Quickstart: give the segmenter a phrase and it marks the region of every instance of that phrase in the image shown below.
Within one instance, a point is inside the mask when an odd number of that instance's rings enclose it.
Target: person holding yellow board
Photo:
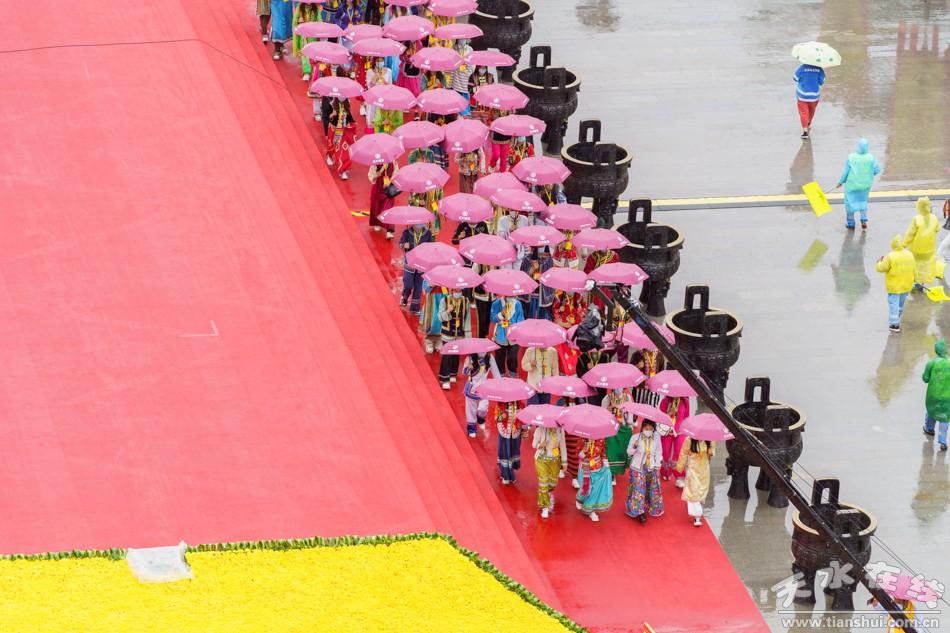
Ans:
[[[891,252],[880,258],[876,265],[876,270],[885,274],[885,284],[888,295],[889,317],[889,329],[893,332],[901,332],[900,323],[906,299],[914,285],[915,269],[915,262],[914,255],[904,247],[903,235],[896,235],[891,242]]]
[[[939,219],[932,212],[931,201],[926,197],[921,197],[916,202],[917,213],[912,220],[904,236],[904,244],[914,256],[916,269],[914,289],[919,290],[923,289],[933,282],[936,275],[937,261],[937,235],[940,229]]]
[[[850,154],[848,158],[836,189],[844,186],[845,192],[846,227],[852,231],[855,227],[854,213],[859,212],[862,229],[867,229],[868,221],[867,213],[869,196],[874,177],[881,172],[881,168],[873,154],[869,154],[869,144],[867,139],[861,138],[858,142],[856,152]]]

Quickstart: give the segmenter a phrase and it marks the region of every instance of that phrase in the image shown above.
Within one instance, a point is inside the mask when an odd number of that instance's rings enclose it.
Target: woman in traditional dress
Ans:
[[[516,401],[508,403],[496,403],[494,419],[498,433],[497,452],[497,458],[502,484],[507,485],[515,483],[516,479],[516,472],[520,467],[521,442],[523,433],[521,422],[516,418],[520,407]]]
[[[599,521],[598,512],[608,511],[612,504],[612,494],[613,478],[606,459],[604,439],[597,440],[587,440],[579,455],[578,490],[576,494],[576,507],[594,522]]]
[[[641,425],[641,431],[630,438],[627,449],[630,460],[630,467],[627,499],[625,505],[625,513],[645,524],[648,515],[655,518],[663,515],[664,507],[659,472],[662,456],[660,445],[655,432],[655,422],[645,419]]]
[[[463,366],[463,372],[468,378],[464,389],[466,420],[466,431],[469,438],[476,438],[476,428],[480,429],[487,439],[489,432],[485,424],[488,411],[489,403],[487,399],[481,398],[475,394],[475,389],[487,379],[500,377],[497,365],[493,357],[488,353],[468,355]]]
[[[442,302],[445,298],[445,294],[442,288],[437,286],[431,286],[427,281],[423,279],[423,299],[419,322],[419,329],[423,336],[423,346],[426,354],[430,354],[441,350],[442,341],[441,336],[442,323],[439,316]]]
[[[380,108],[375,108],[373,115],[373,130],[377,133],[385,133],[390,134],[404,124],[404,113],[400,110],[388,110]]]
[[[533,141],[529,142],[529,137],[512,137],[507,154],[507,170],[509,171],[515,167],[523,158],[533,157],[535,154],[533,145]]]
[[[528,400],[528,404],[548,404],[550,400],[550,394],[538,392],[540,382],[546,378],[559,376],[559,368],[557,352],[554,347],[529,347],[522,356],[521,367],[526,373],[526,383],[537,393]]]
[[[666,367],[666,361],[658,350],[641,349],[635,351],[630,360],[644,375],[648,379],[656,375],[659,371],[663,371]],[[645,382],[633,390],[633,397],[635,402],[647,404],[656,407],[660,400],[660,395],[647,388]]]
[[[294,56],[300,58],[301,62],[302,81],[309,81],[313,74],[313,70],[311,60],[301,53],[303,46],[310,42],[316,41],[316,38],[308,38],[298,35],[294,32],[292,43],[292,52]],[[316,4],[306,3],[301,2],[297,4],[293,14],[293,27],[295,32],[297,26],[302,23],[318,21],[318,9]]]
[[[559,184],[549,184],[547,185],[535,185],[531,187],[531,191],[540,197],[549,207],[557,204],[567,203],[567,200],[563,190],[563,186]]]
[[[483,86],[494,83],[494,79],[493,75],[489,73],[487,68],[483,66],[477,66],[474,73],[471,74],[468,80],[468,91],[470,95],[470,117],[485,122],[489,119],[489,109],[478,105],[475,101],[474,95],[477,90]]]
[[[377,86],[386,85],[391,85],[393,82],[392,71],[387,67],[385,58],[376,58],[373,67],[367,72],[366,81],[366,86],[367,90]],[[373,130],[379,133],[376,115],[378,108],[371,103],[364,103],[366,120],[366,126],[367,130]],[[381,130],[391,134],[391,130],[398,128],[401,124],[401,120],[398,125],[392,125],[390,130]],[[398,111],[400,120],[402,117],[402,111]]]
[[[573,293],[555,290],[552,306],[552,314],[554,322],[563,328],[568,329],[579,324],[586,313],[587,307],[587,302],[582,293]]]
[[[619,262],[619,256],[617,252],[609,249],[605,250],[596,250],[591,252],[586,259],[583,270],[586,274],[590,274],[593,270],[605,264]],[[606,308],[598,293],[590,293],[589,303],[596,306],[606,315]]]
[[[535,450],[535,463],[538,482],[538,506],[540,510],[542,519],[547,519],[554,508],[555,502],[554,493],[559,477],[563,477],[567,462],[567,456],[564,432],[560,427],[546,428],[538,426],[533,433],[532,446]]]
[[[400,56],[401,67],[396,79],[396,85],[400,86],[409,90],[416,97],[421,93],[420,70],[413,65],[410,60],[412,56],[419,48],[419,42],[403,42],[406,48]],[[418,114],[416,114],[416,119],[418,119]]]
[[[602,400],[601,405],[611,413],[620,426],[616,435],[606,438],[605,442],[606,454],[611,472],[614,476],[614,483],[616,483],[616,478],[623,474],[629,463],[629,456],[627,451],[632,433],[632,429],[630,425],[630,416],[625,413],[621,407],[625,403],[633,401],[630,394],[626,389],[612,389]]]
[[[473,297],[477,324],[475,328],[478,338],[484,338],[488,336],[489,330],[492,322],[491,317],[492,296],[480,285],[473,288]],[[491,268],[488,266],[476,264],[472,268],[481,276]]]
[[[393,226],[383,224],[378,220],[380,213],[394,206],[395,199],[386,194],[387,189],[398,170],[397,162],[392,162],[381,166],[371,165],[368,171],[368,177],[371,184],[369,218],[369,223],[374,231],[386,230],[386,239],[393,239]]]
[[[268,42],[270,33],[269,25],[271,13],[271,0],[257,0],[257,5],[256,14],[259,19],[259,27],[261,35],[261,40],[264,44]]]
[[[288,0],[271,0],[270,5],[271,14],[270,21],[270,39],[274,45],[273,60],[280,60],[284,52],[285,43],[292,39],[293,8],[292,3]]]
[[[715,452],[714,443],[709,441],[704,441],[687,438],[676,464],[676,469],[681,472],[685,467],[686,475],[685,485],[682,495],[682,499],[687,502],[687,509],[689,516],[693,517],[693,524],[698,527],[702,525],[702,504],[705,500],[709,490],[710,480],[710,461]]]
[[[441,336],[442,344],[462,338],[471,336],[471,305],[460,289],[453,289],[443,300],[440,307],[439,318],[441,322]],[[449,390],[456,380],[459,369],[459,355],[442,354],[441,358],[438,377],[443,390]]]
[[[665,397],[660,402],[659,409],[670,416],[672,424],[662,436],[663,462],[661,473],[664,482],[675,476],[675,485],[682,489],[685,485],[685,473],[681,468],[675,467],[680,457],[686,436],[678,432],[681,422],[689,416],[690,408],[689,398],[683,397]]]
[[[469,90],[470,78],[475,70],[463,62],[458,68],[449,73],[449,84],[452,89],[465,99],[468,104],[471,100]],[[467,40],[463,39],[457,39],[454,44],[453,47],[463,59],[473,51]],[[460,113],[464,118],[471,114],[470,104],[464,111]]]
[[[405,254],[420,244],[434,241],[431,233],[425,225],[417,224],[406,228],[401,235],[399,242],[400,247],[403,253],[403,287],[400,306],[408,306],[410,313],[416,315],[420,313],[420,305],[423,293],[423,282],[422,273],[411,268],[407,264]]]
[[[502,374],[509,377],[518,377],[518,363],[519,345],[513,343],[508,340],[507,334],[510,327],[524,320],[523,310],[520,302],[515,297],[498,297],[492,304],[490,312],[490,319],[495,325],[492,340],[501,347],[495,351],[496,360]]]
[[[459,192],[469,194],[473,192],[475,181],[486,173],[486,162],[484,149],[480,147],[475,150],[470,152],[460,152],[456,154],[456,160],[459,170]]]
[[[348,180],[350,167],[352,163],[349,152],[349,147],[355,140],[356,129],[355,122],[351,113],[347,99],[338,99],[329,119],[329,138],[331,151],[328,152],[327,161],[328,165],[336,165],[336,170],[341,180]]]
[[[573,239],[575,232],[572,230],[563,230],[566,239],[562,242],[555,246],[553,257],[556,266],[574,269],[580,269],[580,262],[577,249],[573,243]]]

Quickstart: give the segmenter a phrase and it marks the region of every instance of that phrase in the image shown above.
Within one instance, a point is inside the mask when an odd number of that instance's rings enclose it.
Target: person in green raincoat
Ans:
[[[931,203],[928,197],[922,197],[917,200],[917,214],[911,222],[904,236],[904,244],[914,256],[916,269],[914,289],[918,290],[922,289],[933,281],[936,275],[937,257],[937,236],[940,229],[940,224],[937,216],[932,213]]]
[[[921,379],[927,384],[926,399],[926,416],[923,430],[926,435],[935,436],[935,427],[938,442],[942,451],[946,451],[948,447],[947,443],[948,427],[950,423],[950,359],[947,354],[947,342],[942,339],[936,342],[934,348],[936,357],[927,362]]]

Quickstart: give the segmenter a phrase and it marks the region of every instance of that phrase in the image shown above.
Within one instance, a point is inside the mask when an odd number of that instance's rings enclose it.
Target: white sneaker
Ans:
[[[311,77],[310,73],[306,73],[302,75],[302,81],[307,82],[305,81],[309,81]]]
[[[677,478],[675,481],[675,486],[680,489],[685,488],[685,480],[682,478]]]
[[[281,60],[282,55],[280,54],[282,53],[278,52],[275,51],[272,57],[274,59],[273,60],[277,61]]]
[[[549,516],[549,509],[544,507],[541,511],[541,518],[546,520]]]
[[[424,350],[426,354],[432,354],[434,350],[432,342],[430,340],[426,340],[424,344]]]
[[[583,504],[580,502],[576,502],[576,507],[578,510],[582,510],[583,508]]]
[[[388,241],[389,240],[393,239],[394,235],[395,234],[391,231],[387,231],[385,237]]]
[[[443,390],[450,390],[451,386],[450,382],[446,381],[441,383],[441,386]]]
[[[269,41],[269,36],[266,34],[262,34],[261,41],[264,43],[268,43]]]
[[[322,113],[315,113],[314,116],[314,120],[319,122],[322,121]]]
[[[695,517],[693,523],[694,527],[701,527],[702,523],[702,521],[700,517]]]
[[[339,177],[344,181],[349,180],[349,172],[345,172]]]
[[[375,232],[380,232],[382,229],[382,227],[378,226],[373,226],[372,229]]]
[[[576,479],[572,479],[572,484],[573,488],[578,489],[580,488],[580,485]]]
[[[590,520],[593,522],[597,522],[599,521],[599,517],[596,512],[591,512],[589,516]]]
[[[328,155],[326,159],[326,163],[328,166],[332,166],[334,164],[333,159],[331,155]]]
[[[457,381],[457,377],[455,376],[451,376],[450,378],[450,382],[452,383],[456,383]]]
[[[563,469],[559,471],[558,477],[561,478],[565,478],[566,474],[564,470]]]
[[[502,478],[501,480],[503,485],[509,485],[511,482],[512,481]]]
[[[468,433],[468,435],[469,438],[474,438],[476,437],[476,433],[475,432],[472,432]]]
[[[617,483],[617,480],[616,479],[612,479],[612,484],[614,487]]]

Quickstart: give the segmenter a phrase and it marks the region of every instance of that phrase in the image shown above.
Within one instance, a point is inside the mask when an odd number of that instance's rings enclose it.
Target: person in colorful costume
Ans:
[[[371,184],[369,218],[369,223],[374,231],[386,230],[386,238],[390,240],[393,236],[393,226],[381,224],[378,218],[382,212],[394,206],[395,198],[387,196],[386,190],[392,179],[398,171],[398,165],[393,162],[381,166],[373,165],[368,169],[368,177]]]
[[[590,253],[585,261],[583,270],[586,274],[590,274],[593,270],[603,265],[610,263],[615,263],[620,261],[618,253],[612,250],[595,250]],[[597,293],[592,293],[589,300],[590,304],[597,306],[603,313],[606,309],[603,301]]]
[[[950,359],[947,352],[947,342],[942,339],[935,343],[934,349],[936,357],[928,361],[923,372],[922,379],[927,385],[926,396],[926,415],[924,427],[924,433],[929,436],[935,436],[935,426],[939,425],[937,432],[937,438],[941,451],[948,451],[948,426],[950,426]]]
[[[631,364],[635,365],[645,376],[648,379],[656,375],[659,371],[663,371],[666,367],[666,362],[662,355],[656,350],[641,349],[635,351],[630,359]],[[633,398],[635,402],[647,404],[654,407],[658,406],[660,399],[660,395],[649,389],[645,383],[635,388],[633,392]]]
[[[261,35],[261,41],[266,44],[270,38],[270,30],[269,26],[271,13],[271,0],[257,0],[256,14],[259,19],[259,28]]]
[[[329,135],[330,147],[328,151],[327,161],[328,165],[336,165],[336,170],[341,180],[348,180],[350,168],[352,164],[349,151],[350,145],[355,142],[356,126],[347,99],[339,99],[329,119]]]
[[[842,174],[835,189],[845,186],[846,229],[855,229],[854,213],[859,212],[862,229],[867,229],[868,221],[868,201],[874,178],[882,170],[876,159],[868,150],[869,146],[868,141],[863,138],[858,141],[856,152],[849,155]]]
[[[587,302],[582,293],[572,293],[559,290],[555,290],[552,306],[552,311],[553,321],[558,325],[566,329],[568,329],[580,323],[587,311]]]
[[[293,7],[290,0],[271,0],[270,5],[270,39],[273,43],[274,47],[273,60],[280,60],[283,55],[285,44],[292,39],[293,11]]]
[[[383,133],[390,134],[404,124],[404,112],[400,110],[387,110],[380,108],[374,108],[373,113],[373,129],[375,133]]]
[[[445,290],[441,287],[433,286],[423,278],[423,296],[422,307],[419,318],[419,330],[423,335],[423,349],[427,355],[441,350],[442,340],[441,334],[442,324],[440,317],[441,305],[445,297]]]
[[[472,354],[467,357],[463,367],[463,372],[468,378],[464,389],[466,420],[466,431],[469,438],[476,438],[476,428],[481,429],[484,437],[488,437],[489,433],[485,424],[489,406],[488,400],[475,395],[475,389],[489,378],[500,378],[498,368],[493,357],[488,354]]]
[[[472,291],[472,297],[474,302],[476,318],[476,323],[475,330],[479,338],[484,338],[488,336],[492,321],[491,316],[492,297],[488,292],[483,289],[481,285],[476,287]],[[471,267],[479,274],[483,276],[491,267],[475,264]]]
[[[441,338],[443,346],[447,342],[471,336],[471,305],[468,298],[458,289],[453,289],[442,301],[439,311],[439,318],[441,322]],[[438,378],[444,390],[448,390],[455,381],[459,370],[459,357],[455,355],[442,354],[438,374]]]
[[[606,458],[604,439],[587,440],[579,455],[579,466],[577,480],[576,507],[594,522],[600,521],[598,513],[608,511],[612,504],[612,497],[613,477]]]
[[[683,397],[664,397],[658,406],[660,410],[670,416],[672,424],[661,438],[663,460],[661,470],[661,477],[665,481],[675,477],[675,485],[680,488],[684,488],[686,472],[676,466],[682,453],[682,448],[687,438],[679,432],[681,422],[689,416],[690,408],[689,398]]]
[[[624,404],[632,401],[631,393],[624,389],[612,389],[602,400],[601,405],[611,413],[619,425],[617,434],[605,439],[605,447],[608,463],[616,484],[616,478],[625,472],[629,464],[629,457],[627,450],[633,433],[630,424],[630,417],[620,407]]]
[[[676,471],[686,471],[686,480],[682,495],[682,499],[687,502],[687,511],[689,516],[693,517],[693,524],[698,527],[702,525],[702,505],[708,494],[710,483],[710,461],[715,453],[714,442],[695,440],[689,437],[683,447],[676,465]]]
[[[468,92],[470,95],[470,101],[469,116],[488,124],[490,113],[489,109],[478,105],[475,101],[474,96],[476,91],[483,86],[494,83],[494,78],[485,66],[477,66],[474,73],[471,74],[468,80]]]
[[[659,471],[662,460],[662,453],[655,429],[655,422],[643,419],[640,432],[631,436],[626,450],[630,460],[628,489],[625,507],[625,514],[645,524],[648,516],[656,518],[665,513]]]
[[[318,21],[318,9],[316,4],[304,3],[298,3],[293,12],[293,25],[294,33],[292,41],[292,52],[294,56],[300,58],[301,62],[302,81],[309,81],[313,74],[313,68],[310,59],[301,53],[303,46],[310,42],[317,41],[316,38],[307,38],[296,34],[296,27],[300,24],[310,22]]]
[[[377,112],[381,110],[370,103],[364,103],[367,130],[373,130],[377,133],[383,132],[390,133],[402,124],[403,112],[398,110],[398,124],[394,113],[377,118]],[[385,58],[376,58],[374,64],[366,74],[366,90],[383,85],[391,85],[393,81],[392,71],[387,67]]]
[[[543,379],[559,375],[559,366],[557,352],[554,347],[529,347],[522,356],[521,367],[526,373],[526,383],[537,391],[540,383]],[[548,404],[550,400],[550,394],[538,392],[528,400],[528,404]]]
[[[567,465],[567,457],[564,431],[560,427],[546,428],[538,426],[534,431],[532,441],[532,446],[535,450],[535,464],[538,483],[538,490],[537,503],[540,510],[542,519],[547,519],[554,510],[555,503],[554,490]]]
[[[498,434],[497,447],[497,459],[502,485],[514,484],[516,480],[516,471],[520,469],[521,461],[520,455],[523,431],[521,422],[517,418],[519,407],[517,402],[509,403],[496,403],[494,420]]]
[[[484,149],[480,147],[475,150],[470,152],[460,152],[456,154],[456,160],[459,170],[459,193],[472,193],[475,181],[486,173],[486,162]]]
[[[403,261],[403,287],[400,305],[409,307],[410,314],[419,314],[423,289],[422,287],[423,281],[421,272],[412,269],[407,265],[405,255]],[[406,228],[401,235],[399,242],[401,250],[405,253],[423,243],[434,241],[432,234],[424,225],[418,224]]]
[[[934,281],[936,275],[937,259],[937,238],[940,228],[940,224],[936,215],[932,213],[931,203],[928,197],[921,197],[916,201],[917,214],[912,220],[904,236],[903,244],[913,254],[915,262],[915,289],[922,289]]]
[[[515,297],[498,297],[492,304],[490,312],[490,320],[495,325],[492,340],[501,347],[495,351],[496,362],[502,374],[509,377],[517,377],[518,371],[518,364],[519,346],[509,341],[507,335],[510,327],[524,320],[524,316],[521,304]]]
[[[565,240],[555,246],[553,255],[555,266],[576,269],[580,269],[580,262],[577,249],[573,244],[573,240],[575,233],[573,230],[564,230]]]

